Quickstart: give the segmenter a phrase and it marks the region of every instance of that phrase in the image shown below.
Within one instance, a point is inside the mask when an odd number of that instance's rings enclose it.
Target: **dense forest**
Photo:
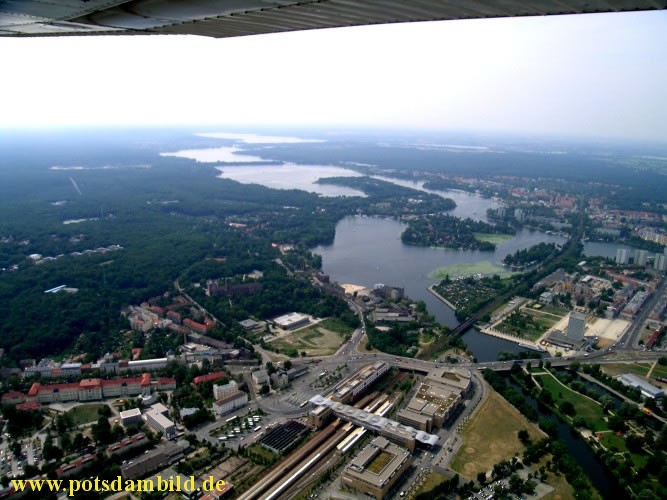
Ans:
[[[513,254],[509,254],[503,259],[503,263],[508,266],[519,267],[541,262],[557,252],[556,244],[550,243],[546,243],[542,242],[527,249],[518,250]]]
[[[463,220],[449,215],[436,214],[408,221],[408,226],[401,236],[403,242],[416,245],[455,248],[470,250],[495,251],[495,244],[487,241],[481,241],[475,237],[475,233],[486,233],[513,234],[514,230],[507,226],[496,226],[480,221],[469,219]]]
[[[454,209],[456,205],[454,201],[450,199],[397,185],[383,180],[362,176],[364,177],[332,177],[318,179],[319,184],[331,184],[353,188],[364,192],[367,196],[362,203],[357,202],[360,206],[360,211],[367,215],[382,215],[386,216],[413,215],[447,211]]]

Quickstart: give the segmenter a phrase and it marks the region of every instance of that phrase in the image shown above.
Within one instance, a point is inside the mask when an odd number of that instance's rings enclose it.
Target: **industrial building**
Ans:
[[[382,437],[376,437],[346,466],[341,475],[342,483],[362,493],[373,496],[377,499],[381,499],[385,497],[391,488],[412,463],[412,457],[409,451],[394,444]]]
[[[381,361],[365,367],[360,370],[352,377],[338,386],[333,395],[332,400],[337,402],[346,403],[353,401],[383,375],[391,369],[391,366],[387,363]]]
[[[259,441],[260,445],[270,451],[278,455],[283,455],[295,446],[308,432],[308,427],[297,421],[289,421],[288,423],[275,425],[269,428]]]
[[[641,391],[642,396],[653,399],[658,399],[664,397],[664,392],[659,388],[633,374],[623,374],[617,379],[624,385],[638,389]]]
[[[300,313],[293,312],[278,317],[273,320],[274,324],[280,328],[287,330],[292,330],[306,325],[310,323],[310,320],[308,316]]]

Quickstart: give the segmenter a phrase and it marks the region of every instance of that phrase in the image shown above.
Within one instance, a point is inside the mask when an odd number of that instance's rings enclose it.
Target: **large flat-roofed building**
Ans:
[[[277,317],[272,321],[279,327],[285,330],[292,330],[306,325],[310,323],[309,317],[305,315],[300,313],[293,312]]]
[[[140,455],[127,463],[121,466],[121,474],[123,479],[132,479],[162,468],[170,464],[177,462],[183,458],[183,454],[189,449],[190,446],[187,440],[179,440],[178,442],[174,442],[159,446],[145,454]]]
[[[352,377],[338,386],[332,397],[333,401],[345,403],[353,401],[387,372],[391,369],[390,364],[383,362],[377,362],[372,365],[362,368]]]
[[[141,421],[141,410],[137,408],[136,408],[120,412],[120,419],[123,426],[131,425],[137,422]]]
[[[425,378],[425,382],[432,382],[452,387],[461,391],[463,397],[467,396],[472,388],[472,375],[470,371],[464,368],[454,368],[442,367],[431,371]]]
[[[174,422],[173,422],[162,414],[152,410],[145,413],[147,423],[155,430],[162,433],[168,439],[174,438],[176,434],[176,430]]]
[[[664,392],[659,388],[633,374],[623,374],[617,379],[626,386],[637,388],[641,391],[642,396],[649,398],[656,399],[664,397]]]
[[[409,451],[394,444],[382,437],[377,437],[368,445],[346,466],[341,475],[341,481],[347,486],[363,493],[373,496],[377,499],[381,499],[385,497],[391,488],[412,463],[412,457]]]
[[[398,412],[397,417],[398,422],[425,432],[430,432],[436,428],[442,427],[449,419],[472,388],[472,375],[469,370],[462,368],[453,368],[442,367],[429,372],[406,407]]]
[[[620,317],[627,320],[632,320],[639,311],[648,298],[650,294],[646,291],[638,291],[635,295],[625,306],[621,312]]]
[[[308,432],[308,427],[300,422],[292,420],[284,424],[275,425],[269,428],[259,441],[259,444],[270,451],[279,455],[283,455],[295,446]]]

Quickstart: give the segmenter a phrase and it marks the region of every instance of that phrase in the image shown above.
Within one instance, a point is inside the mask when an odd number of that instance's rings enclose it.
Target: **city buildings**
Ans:
[[[236,393],[239,392],[238,384],[233,380],[228,383],[223,385],[219,385],[215,384],[213,386],[213,394],[215,400],[219,400]]]
[[[237,392],[224,397],[218,400],[213,403],[213,411],[218,415],[223,415],[229,413],[245,406],[248,401],[248,395],[242,391],[237,391]]]
[[[623,248],[618,248],[616,254],[615,262],[622,265],[628,263],[629,259],[629,253],[627,249]]]
[[[638,291],[635,295],[625,306],[620,313],[620,317],[627,320],[632,320],[639,311],[649,296],[649,293],[646,291]]]

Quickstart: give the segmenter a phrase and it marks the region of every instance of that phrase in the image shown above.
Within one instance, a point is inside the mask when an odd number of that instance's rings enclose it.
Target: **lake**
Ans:
[[[338,176],[353,177],[362,175],[355,171],[348,169],[332,166],[284,164],[283,165],[229,166],[217,167],[220,172],[220,177],[234,180],[244,184],[259,184],[276,189],[298,189],[319,194],[323,196],[353,196],[366,197],[364,192],[348,187],[329,184],[317,184],[316,181],[321,178]]]
[[[494,252],[487,252],[421,247],[403,244],[399,237],[406,226],[400,222],[378,218],[367,218],[355,216],[342,219],[337,225],[333,245],[318,245],[313,251],[322,256],[324,272],[340,283],[351,283],[371,287],[376,283],[404,287],[407,295],[414,300],[424,300],[429,310],[439,322],[452,326],[458,323],[451,309],[428,292],[427,287],[437,281],[428,275],[439,267],[488,261],[498,263],[508,254],[544,242],[562,243],[564,238],[526,229],[518,231],[514,237],[499,244]],[[521,348],[516,344],[471,330],[463,338],[479,361],[496,360],[498,351],[518,352]]]

